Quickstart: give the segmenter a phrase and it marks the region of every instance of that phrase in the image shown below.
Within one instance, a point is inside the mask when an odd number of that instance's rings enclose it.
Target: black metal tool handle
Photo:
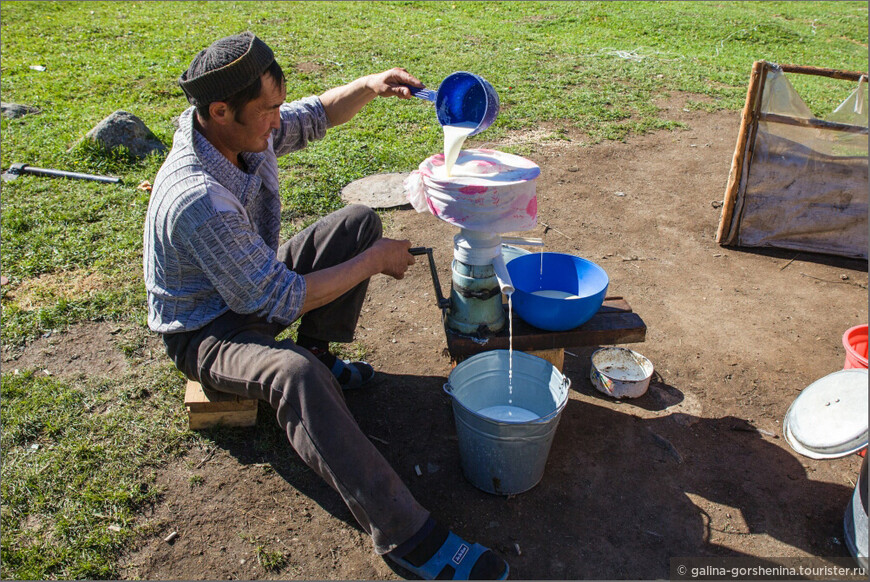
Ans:
[[[95,175],[73,172],[35,167],[27,165],[23,165],[19,170],[20,173],[23,173],[53,177],[58,177],[87,180],[108,183],[120,183],[122,179],[115,177],[111,177]]]
[[[442,291],[434,260],[432,248],[422,247],[411,247],[408,252],[412,255],[416,256],[423,255],[427,255],[434,288],[436,296],[437,306],[443,311],[447,309],[449,305],[449,300],[444,297]]]

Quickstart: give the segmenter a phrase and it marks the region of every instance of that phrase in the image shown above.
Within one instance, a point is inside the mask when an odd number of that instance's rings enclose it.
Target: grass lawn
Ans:
[[[187,104],[176,81],[196,53],[219,37],[250,29],[272,46],[288,78],[288,99],[300,98],[393,66],[403,66],[431,87],[456,69],[479,73],[492,83],[501,97],[501,113],[484,138],[492,140],[545,126],[554,128],[545,139],[568,139],[562,128],[581,131],[587,144],[678,127],[661,116],[654,100],[677,91],[698,95],[690,107],[740,110],[754,60],[867,71],[868,2],[113,2],[5,2],[0,5],[0,89],[3,101],[36,106],[41,114],[2,120],[2,168],[14,163],[119,176],[123,185],[29,177],[2,184],[2,273],[10,282],[2,287],[2,344],[12,350],[41,335],[87,321],[111,321],[133,327],[143,341],[147,334],[141,236],[149,195],[135,186],[154,177],[163,157],[134,160],[123,152],[107,153],[78,143],[102,118],[121,108],[138,116],[169,147],[176,118]],[[139,340],[120,346],[132,365],[124,378],[110,380],[91,369],[74,378],[47,377],[30,370],[2,369],[2,578],[115,578],[118,553],[140,533],[133,527],[138,510],[157,497],[151,469],[209,437],[188,432],[180,404],[184,381],[168,362],[145,365]],[[376,173],[409,171],[441,147],[442,134],[431,105],[421,101],[375,100],[351,122],[331,131],[325,140],[280,160],[285,237],[341,205],[339,190],[349,182]],[[804,78],[792,81],[815,113],[824,116],[846,97],[850,88],[824,79]]]

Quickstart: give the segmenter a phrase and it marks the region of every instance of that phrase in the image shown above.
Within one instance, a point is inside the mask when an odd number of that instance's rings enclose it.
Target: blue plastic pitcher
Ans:
[[[438,121],[442,126],[473,122],[477,126],[470,135],[474,135],[488,128],[494,122],[499,110],[499,99],[497,93],[491,84],[478,75],[469,72],[459,71],[451,74],[444,79],[437,90],[409,87],[412,95],[435,103]]]

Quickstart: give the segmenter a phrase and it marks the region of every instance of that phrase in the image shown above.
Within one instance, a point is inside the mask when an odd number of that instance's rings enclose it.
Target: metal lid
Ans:
[[[848,369],[832,373],[816,381],[802,391],[787,410],[783,426],[785,438],[791,447],[800,454],[815,459],[829,459],[842,457],[854,453],[868,445],[868,369]]]

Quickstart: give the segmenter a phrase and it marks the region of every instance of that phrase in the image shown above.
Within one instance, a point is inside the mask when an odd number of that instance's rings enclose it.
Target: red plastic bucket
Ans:
[[[863,368],[868,369],[868,325],[864,324],[850,328],[843,335],[843,344],[846,350],[846,356],[844,369]],[[860,456],[865,457],[867,448],[857,452]]]
[[[846,355],[844,369],[863,368],[868,369],[868,325],[864,324],[850,328],[844,333],[842,341],[846,351]]]

